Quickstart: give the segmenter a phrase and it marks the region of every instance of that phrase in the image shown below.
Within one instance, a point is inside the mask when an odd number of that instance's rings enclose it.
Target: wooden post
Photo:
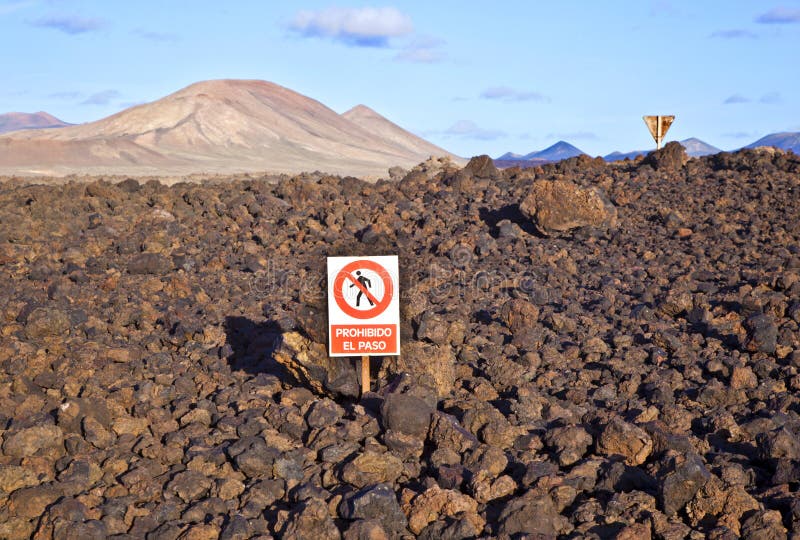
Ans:
[[[661,149],[661,145],[663,137],[662,128],[662,123],[661,118],[662,118],[659,114],[657,117],[657,134],[656,138],[657,146],[657,150]]]
[[[370,391],[370,369],[369,356],[365,355],[361,357],[361,392],[362,396]]]

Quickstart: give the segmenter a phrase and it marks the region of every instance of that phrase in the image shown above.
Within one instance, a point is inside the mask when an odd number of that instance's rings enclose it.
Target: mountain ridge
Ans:
[[[786,150],[791,150],[796,153],[800,154],[800,132],[776,132],[765,136],[744,147],[745,148],[755,148],[761,146],[772,146]]]
[[[570,143],[561,140],[542,150],[534,151],[524,155],[508,152],[494,159],[501,161],[539,161],[544,162],[553,161],[557,161],[580,155],[586,153],[581,150]]]
[[[722,150],[695,137],[691,137],[683,140],[678,141],[686,150],[688,156],[693,157],[699,157],[722,152]],[[609,162],[625,160],[626,158],[633,159],[641,155],[645,155],[652,151],[652,150],[638,150],[626,152],[615,151],[604,156],[602,158]]]
[[[410,167],[434,155],[456,156],[412,134],[366,107],[340,115],[320,102],[268,81],[223,79],[194,83],[153,102],[135,106],[94,122],[41,132],[29,130],[0,135],[0,173],[67,174],[75,172],[86,173],[155,174],[161,171],[167,174],[187,174],[201,172],[225,173],[259,171],[294,173],[311,170],[366,176],[385,176],[388,168],[394,165]]]
[[[65,127],[71,125],[44,111],[40,111],[33,113],[15,112],[11,112],[0,114],[0,134],[31,129],[45,129]]]

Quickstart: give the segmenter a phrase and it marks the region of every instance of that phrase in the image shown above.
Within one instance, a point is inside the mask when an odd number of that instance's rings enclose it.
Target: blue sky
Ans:
[[[663,1],[459,2],[447,0],[380,3],[239,1],[226,3],[181,0],[125,2],[66,0],[0,0],[0,112],[45,110],[66,121],[78,123],[99,119],[133,104],[155,100],[196,81],[219,78],[267,79],[319,100],[340,113],[361,102],[404,127],[460,155],[526,153],[565,139],[594,155],[645,148],[654,145],[640,117],[644,114],[676,114],[668,139],[696,136],[723,149],[737,148],[773,131],[800,131],[800,1]]]

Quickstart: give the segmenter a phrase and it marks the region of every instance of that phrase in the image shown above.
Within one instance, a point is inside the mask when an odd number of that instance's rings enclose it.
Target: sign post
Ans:
[[[675,118],[675,115],[668,115],[664,116],[658,115],[652,115],[650,116],[643,116],[643,119],[649,130],[657,145],[657,149],[661,148],[662,141]]]
[[[362,395],[370,391],[370,360],[368,355],[361,356],[361,391]]]
[[[361,356],[361,372],[362,394],[369,391],[369,356],[400,355],[399,314],[399,276],[397,256],[375,256],[371,257],[327,257],[328,295],[329,355],[333,357]]]

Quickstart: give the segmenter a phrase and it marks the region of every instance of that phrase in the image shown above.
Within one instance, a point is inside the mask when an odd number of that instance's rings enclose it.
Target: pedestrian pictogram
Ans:
[[[343,356],[398,355],[400,350],[399,327],[399,276],[397,256],[376,256],[372,257],[328,257],[329,350],[330,356]]]
[[[360,301],[362,295],[366,295],[371,307],[374,306],[373,298],[367,289],[371,288],[371,281],[367,278],[361,275],[361,271],[356,271],[356,275],[359,276],[354,283],[350,284],[350,288],[357,286],[359,287],[359,292],[356,298],[356,307],[359,307]]]
[[[333,283],[333,296],[337,306],[347,315],[354,318],[363,320],[372,319],[383,313],[392,301],[394,290],[391,276],[386,268],[373,260],[365,259],[359,259],[346,264],[335,276]]]

